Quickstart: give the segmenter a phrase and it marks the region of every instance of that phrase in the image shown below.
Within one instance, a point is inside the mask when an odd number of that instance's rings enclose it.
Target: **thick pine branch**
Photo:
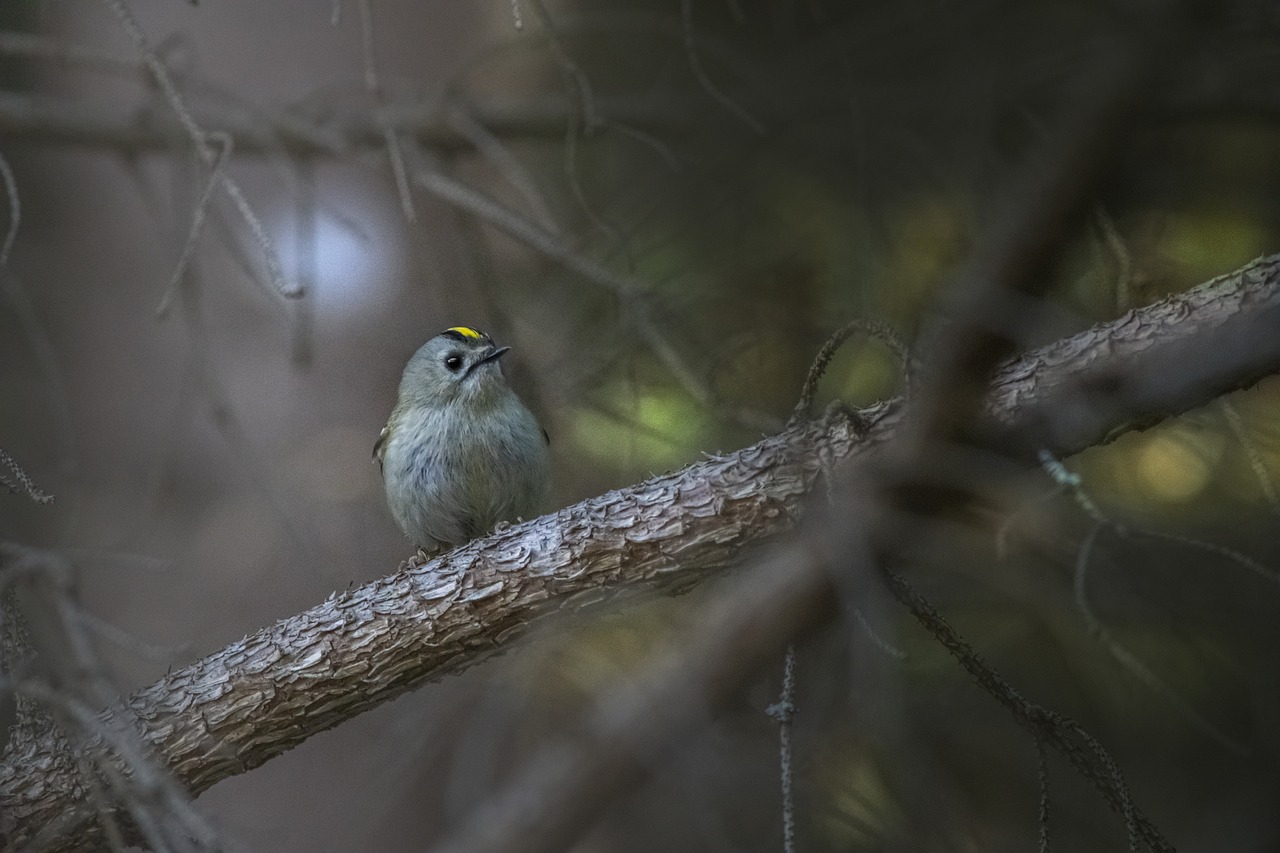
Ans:
[[[259,765],[316,734],[430,680],[457,673],[510,646],[534,623],[560,610],[580,608],[637,585],[684,587],[733,564],[744,549],[773,541],[792,527],[814,482],[834,463],[874,449],[895,432],[902,407],[894,400],[850,416],[837,409],[751,446],[572,506],[471,543],[419,568],[397,573],[330,599],[164,677],[104,716],[109,725],[134,724],[160,761],[193,793]],[[1053,453],[1068,453],[1194,407],[1280,369],[1280,256],[1271,256],[1233,273],[1010,361],[996,372],[988,398],[988,414],[1012,434],[1036,433]],[[59,757],[62,741],[51,735],[12,743],[0,766],[0,826],[10,842],[21,842],[82,803],[82,789],[69,763]],[[91,839],[83,827],[57,849],[77,849]]]

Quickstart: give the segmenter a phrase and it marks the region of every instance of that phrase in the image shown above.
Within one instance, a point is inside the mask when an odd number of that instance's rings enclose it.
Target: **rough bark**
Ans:
[[[226,777],[252,769],[310,737],[425,682],[460,671],[509,646],[534,623],[557,611],[580,608],[641,583],[665,588],[689,584],[733,564],[743,550],[775,540],[793,526],[808,491],[830,465],[873,449],[894,432],[903,412],[899,402],[890,400],[851,416],[837,408],[742,450],[594,498],[471,543],[417,569],[404,570],[329,599],[170,674],[103,715],[110,725],[133,725],[176,778],[196,794]],[[1280,368],[1280,256],[1275,256],[1011,361],[996,371],[988,399],[988,413],[1008,431],[1028,423],[1044,424],[1047,449],[1062,454],[1211,400]],[[78,804],[83,792],[51,737],[14,742],[0,764],[0,827],[11,842],[21,843]],[[1175,377],[1169,393],[1133,397],[1134,378]],[[82,830],[52,849],[82,849],[93,840]],[[1187,364],[1197,347],[1211,346],[1214,357]],[[1084,410],[1108,412],[1106,418],[1077,416]]]

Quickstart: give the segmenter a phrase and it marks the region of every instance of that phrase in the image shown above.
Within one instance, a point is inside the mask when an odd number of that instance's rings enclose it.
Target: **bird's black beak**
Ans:
[[[487,352],[484,356],[473,363],[467,372],[469,375],[483,365],[497,360],[510,351],[510,347],[504,346],[502,347],[497,347]]]

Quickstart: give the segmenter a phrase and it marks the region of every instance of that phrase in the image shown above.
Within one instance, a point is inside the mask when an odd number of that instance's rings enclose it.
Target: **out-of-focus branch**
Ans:
[[[1192,0],[1154,6],[1141,21],[1131,20],[1122,28],[1123,36],[1103,45],[1090,71],[1073,86],[1071,105],[1049,130],[1045,144],[1024,163],[969,260],[951,280],[942,297],[941,313],[950,320],[936,337],[920,391],[916,434],[902,446],[902,458],[924,459],[931,452],[963,437],[987,387],[989,372],[999,359],[1016,349],[1028,322],[1029,305],[1052,282],[1051,265],[1061,245],[1094,202],[1093,194],[1138,106],[1156,75],[1171,64],[1189,28]]]
[[[211,144],[211,136],[191,113],[185,97],[179,90],[166,66],[151,48],[146,37],[125,0],[103,0],[135,45],[150,76],[180,124],[189,144],[206,168],[215,170],[220,157]],[[217,170],[219,185],[260,247],[272,288],[282,297],[298,298],[303,293],[294,285],[286,282],[277,251],[261,220],[248,201],[238,183],[225,169]],[[224,151],[229,149],[231,142],[227,140],[222,147]]]
[[[153,750],[193,792],[259,765],[310,737],[427,681],[461,671],[508,647],[535,622],[558,610],[582,608],[636,583],[669,588],[687,585],[731,564],[743,549],[775,540],[790,528],[807,492],[832,462],[870,451],[894,433],[901,413],[897,401],[866,409],[858,420],[834,410],[740,451],[592,499],[469,544],[419,569],[400,572],[331,599],[168,675],[106,716],[134,722]],[[1177,375],[1183,379],[1165,396],[1125,397],[1125,383],[1104,383],[1105,389],[1120,389],[1106,434],[1200,405],[1280,368],[1280,341],[1233,353],[1228,360],[1206,359],[1191,372],[1179,360],[1199,337],[1258,342],[1274,331],[1280,310],[1280,256],[1271,256],[1239,271],[1006,363],[987,397],[987,413],[1010,430],[1040,429],[1047,401],[1065,393],[1082,402],[1100,375]],[[0,827],[14,843],[28,838],[77,804],[80,789],[73,770],[56,767],[57,742],[32,741],[0,761]],[[1048,449],[1059,454],[1077,450],[1096,429],[1045,433]],[[93,839],[83,827],[56,849],[73,850]]]
[[[1001,425],[990,433],[990,440],[1006,447],[1018,441],[1029,454],[1046,447],[1061,457],[1110,440],[1125,432],[1150,426],[1277,372],[1280,356],[1280,302],[1274,289],[1280,276],[1280,255],[1271,255],[1176,296],[1139,309],[1002,365],[994,375],[987,413]],[[1078,369],[1059,371],[1063,364],[1078,365]]]
[[[1064,236],[1071,233],[1150,81],[1169,62],[1187,29],[1192,3],[1170,3],[1123,28],[1123,37],[1108,42],[1089,72],[1076,82],[1072,98],[1048,135],[1048,143],[1022,164],[968,262],[945,291],[943,308],[949,322],[936,334],[921,385],[911,400],[912,415],[887,449],[880,477],[864,465],[839,476],[844,499],[825,524],[811,524],[772,582],[773,598],[762,608],[756,595],[762,569],[724,584],[706,621],[672,646],[659,672],[628,685],[629,713],[587,720],[585,737],[546,749],[470,817],[443,848],[452,852],[555,851],[571,844],[595,816],[643,776],[642,758],[672,743],[745,683],[744,664],[781,651],[783,640],[825,621],[832,608],[822,600],[835,597],[837,578],[866,578],[900,553],[902,543],[927,535],[921,517],[968,503],[977,483],[946,481],[939,474],[955,449],[972,440],[974,422],[980,422],[991,369],[1014,347],[1027,326],[1026,307],[1049,283],[1048,268]],[[1095,761],[1084,760],[1076,769],[1098,783],[1109,803],[1124,812],[1134,840],[1140,832],[1154,848],[1164,845],[1159,833],[1140,819],[1109,756],[1099,747]],[[890,585],[897,597],[926,626],[936,614],[905,585]],[[992,671],[988,680],[998,697],[1017,712],[1026,703]],[[989,670],[961,641],[947,646],[972,672]],[[920,511],[911,522],[895,519],[892,508],[905,503]],[[1065,735],[1054,738],[1037,734],[1074,758]],[[700,713],[670,711],[673,695],[688,695],[680,710],[695,708]],[[753,626],[750,633],[739,637],[738,623]]]
[[[229,134],[238,155],[287,153],[296,155],[341,154],[353,148],[384,148],[388,131],[416,140],[418,144],[441,153],[472,149],[475,144],[451,124],[448,106],[390,104],[371,110],[327,117],[281,107],[275,112],[199,103],[190,110],[201,126]],[[8,145],[33,144],[168,153],[187,139],[179,121],[159,105],[131,113],[110,104],[0,91],[0,133]],[[511,100],[486,100],[466,104],[469,115],[492,135],[506,139],[521,138],[562,140],[566,121],[577,107],[562,96]],[[660,132],[688,126],[697,112],[691,102],[686,106],[676,99],[598,97],[597,109],[606,120]]]

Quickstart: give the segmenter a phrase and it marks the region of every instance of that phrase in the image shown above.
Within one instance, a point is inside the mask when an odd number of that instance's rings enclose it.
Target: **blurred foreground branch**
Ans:
[[[439,153],[472,149],[475,142],[451,123],[448,113],[460,107],[448,104],[388,104],[371,111],[333,115],[278,108],[259,109],[245,103],[232,106],[202,105],[192,112],[201,125],[221,132],[231,139],[238,154],[288,153],[298,155],[346,153],[352,149],[385,146],[385,132],[392,131]],[[160,103],[129,113],[114,105],[8,91],[0,93],[0,132],[10,144],[117,149],[128,152],[167,152],[187,140],[181,123]],[[464,105],[466,114],[493,135],[507,139],[520,138],[554,140],[563,138],[565,122],[574,114],[574,105],[559,96],[504,100],[490,99]],[[687,127],[694,108],[671,99],[598,97],[598,110],[612,122],[643,127],[652,132]]]
[[[670,590],[732,565],[744,549],[772,542],[794,526],[807,492],[833,464],[866,455],[895,433],[903,410],[896,400],[851,415],[836,408],[742,450],[594,498],[471,543],[417,569],[402,571],[330,599],[164,677],[104,714],[104,729],[131,724],[182,784],[196,794],[221,779],[250,770],[318,733],[428,681],[461,671],[512,645],[533,623],[561,610],[582,608],[638,584]],[[986,400],[987,414],[1011,440],[1025,435],[1060,456],[1213,400],[1280,368],[1280,256],[1270,256],[1233,273],[1015,359],[999,368]],[[62,743],[53,732],[6,752],[0,765],[0,827],[10,844],[21,844],[54,825],[64,841],[47,849],[85,849],[95,841],[86,824],[91,815],[78,774],[57,757]]]

